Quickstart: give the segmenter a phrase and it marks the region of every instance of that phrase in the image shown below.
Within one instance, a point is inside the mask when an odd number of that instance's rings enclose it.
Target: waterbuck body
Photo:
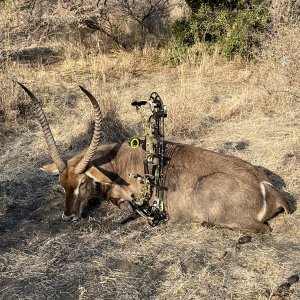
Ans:
[[[272,185],[265,174],[249,163],[236,157],[221,154],[206,150],[202,148],[179,143],[165,142],[164,185],[166,189],[164,196],[169,222],[196,222],[221,225],[226,227],[264,233],[270,231],[270,228],[265,222],[282,210],[288,213],[292,212],[289,203]],[[37,109],[40,122],[44,131],[50,154],[54,163],[44,166],[44,170],[52,174],[59,174],[59,180],[66,193],[65,209],[62,218],[69,220],[75,220],[80,217],[90,198],[105,193],[109,200],[127,213],[132,212],[132,194],[138,194],[142,187],[139,181],[129,176],[130,173],[143,174],[146,153],[142,148],[132,149],[127,143],[99,145],[101,119],[97,102],[91,94],[81,87],[94,106],[96,115],[95,129],[91,145],[87,149],[76,155],[65,163],[58,154],[53,137],[49,138],[50,129],[43,112],[36,98],[25,86],[21,85],[24,90],[29,94]]]
[[[283,196],[274,188],[265,174],[258,170],[252,165],[243,160],[233,156],[224,155],[189,145],[176,143],[165,142],[166,164],[164,168],[165,179],[163,184],[166,188],[165,197],[166,208],[170,222],[204,222],[210,224],[216,224],[232,228],[236,228],[258,232],[266,232],[271,229],[265,222],[283,209],[287,212],[291,212],[289,204]],[[111,184],[107,194],[109,200],[119,206],[124,203],[123,209],[130,211],[131,195],[139,193],[141,188],[140,182],[128,175],[132,173],[143,174],[143,162],[146,158],[146,153],[141,149],[132,149],[127,143],[99,146],[95,156],[106,159],[96,159],[91,162],[95,167],[107,176],[105,183]]]

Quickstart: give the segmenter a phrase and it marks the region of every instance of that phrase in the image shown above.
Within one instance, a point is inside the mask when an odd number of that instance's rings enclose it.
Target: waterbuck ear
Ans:
[[[103,183],[110,183],[112,182],[110,178],[105,175],[99,170],[95,167],[93,166],[84,173],[91,178],[93,178],[96,182]]]
[[[55,163],[53,163],[45,165],[40,168],[41,170],[46,172],[52,175],[59,175],[59,171]]]

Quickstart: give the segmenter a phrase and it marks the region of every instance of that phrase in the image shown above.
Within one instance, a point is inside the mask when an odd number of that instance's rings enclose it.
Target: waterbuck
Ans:
[[[165,195],[166,211],[171,222],[196,222],[212,224],[249,231],[264,233],[272,230],[265,222],[281,211],[292,213],[288,202],[274,187],[265,174],[249,163],[236,157],[217,153],[201,148],[179,143],[165,142],[165,155],[168,159],[164,169],[166,190]],[[80,217],[90,198],[96,196],[105,191],[108,199],[121,209],[128,213],[132,212],[132,194],[138,194],[142,186],[137,180],[129,176],[130,173],[143,174],[143,162],[147,156],[142,148],[132,149],[127,142],[99,145],[101,121],[101,114],[99,106],[95,98],[84,88],[80,87],[90,100],[95,110],[95,127],[91,143],[89,147],[65,162],[60,156],[45,115],[36,97],[24,85],[20,84],[32,100],[36,109],[38,119],[41,124],[53,163],[43,166],[43,170],[54,175],[59,175],[59,180],[66,193],[65,208],[62,217],[66,220],[76,220]]]

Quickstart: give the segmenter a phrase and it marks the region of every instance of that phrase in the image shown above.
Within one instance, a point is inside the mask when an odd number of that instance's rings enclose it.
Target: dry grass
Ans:
[[[214,150],[233,154],[272,171],[276,185],[288,196],[296,209],[300,190],[299,135],[300,90],[299,86],[300,36],[299,27],[282,28],[265,51],[255,62],[247,63],[241,60],[226,62],[216,55],[195,63],[192,59],[174,68],[154,62],[155,51],[151,49],[129,52],[118,51],[108,54],[87,54],[83,48],[64,43],[65,61],[52,65],[23,65],[16,62],[6,62],[0,73],[3,90],[0,106],[5,118],[0,127],[0,233],[0,299],[246,299],[272,299],[277,287],[293,274],[300,272],[299,253],[300,226],[298,209],[290,216],[281,215],[271,221],[272,235],[253,235],[252,242],[241,245],[237,243],[242,233],[226,229],[201,227],[197,224],[165,225],[150,229],[142,219],[123,226],[117,223],[122,214],[106,202],[89,212],[90,216],[75,224],[63,223],[60,218],[64,198],[55,179],[39,172],[38,167],[48,159],[44,140],[27,98],[15,83],[17,79],[31,88],[42,102],[61,150],[66,154],[80,149],[89,142],[91,124],[93,117],[91,106],[78,89],[77,84],[85,86],[98,98],[107,121],[104,127],[103,141],[121,140],[131,135],[138,128],[140,119],[129,104],[134,100],[147,98],[152,91],[159,92],[168,107],[167,134],[170,139],[196,144]],[[300,284],[296,283],[284,299],[300,299]],[[245,149],[236,148],[237,142],[246,142]]]

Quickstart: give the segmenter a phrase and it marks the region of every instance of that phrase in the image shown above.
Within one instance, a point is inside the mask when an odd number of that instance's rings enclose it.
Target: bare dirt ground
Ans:
[[[1,99],[2,116],[7,114],[0,127],[0,299],[228,299],[300,299],[300,283],[295,283],[289,288],[277,290],[290,276],[300,274],[300,222],[299,213],[300,137],[299,133],[300,99],[299,77],[300,47],[299,28],[285,28],[260,58],[250,64],[242,61],[226,62],[217,57],[204,57],[200,63],[193,64],[187,62],[175,67],[164,66],[145,58],[151,55],[120,52],[108,55],[80,55],[50,66],[23,65],[16,62],[7,62],[0,71],[0,79],[3,84]],[[62,222],[64,195],[55,178],[50,177],[38,169],[49,160],[44,140],[28,100],[15,83],[16,78],[31,88],[42,102],[60,149],[68,156],[87,145],[89,141],[93,116],[87,100],[80,94],[77,84],[81,84],[95,94],[104,112],[103,142],[122,140],[130,136],[137,130],[140,119],[130,106],[131,100],[147,98],[152,91],[157,91],[168,105],[167,134],[169,139],[190,143],[227,154],[233,154],[267,169],[273,182],[291,201],[294,211],[292,215],[280,215],[269,222],[273,233],[265,235],[254,235],[217,227],[208,228],[195,224],[165,224],[151,229],[142,218],[121,226],[118,221],[124,216],[106,200],[94,201],[82,220],[73,224]]]

